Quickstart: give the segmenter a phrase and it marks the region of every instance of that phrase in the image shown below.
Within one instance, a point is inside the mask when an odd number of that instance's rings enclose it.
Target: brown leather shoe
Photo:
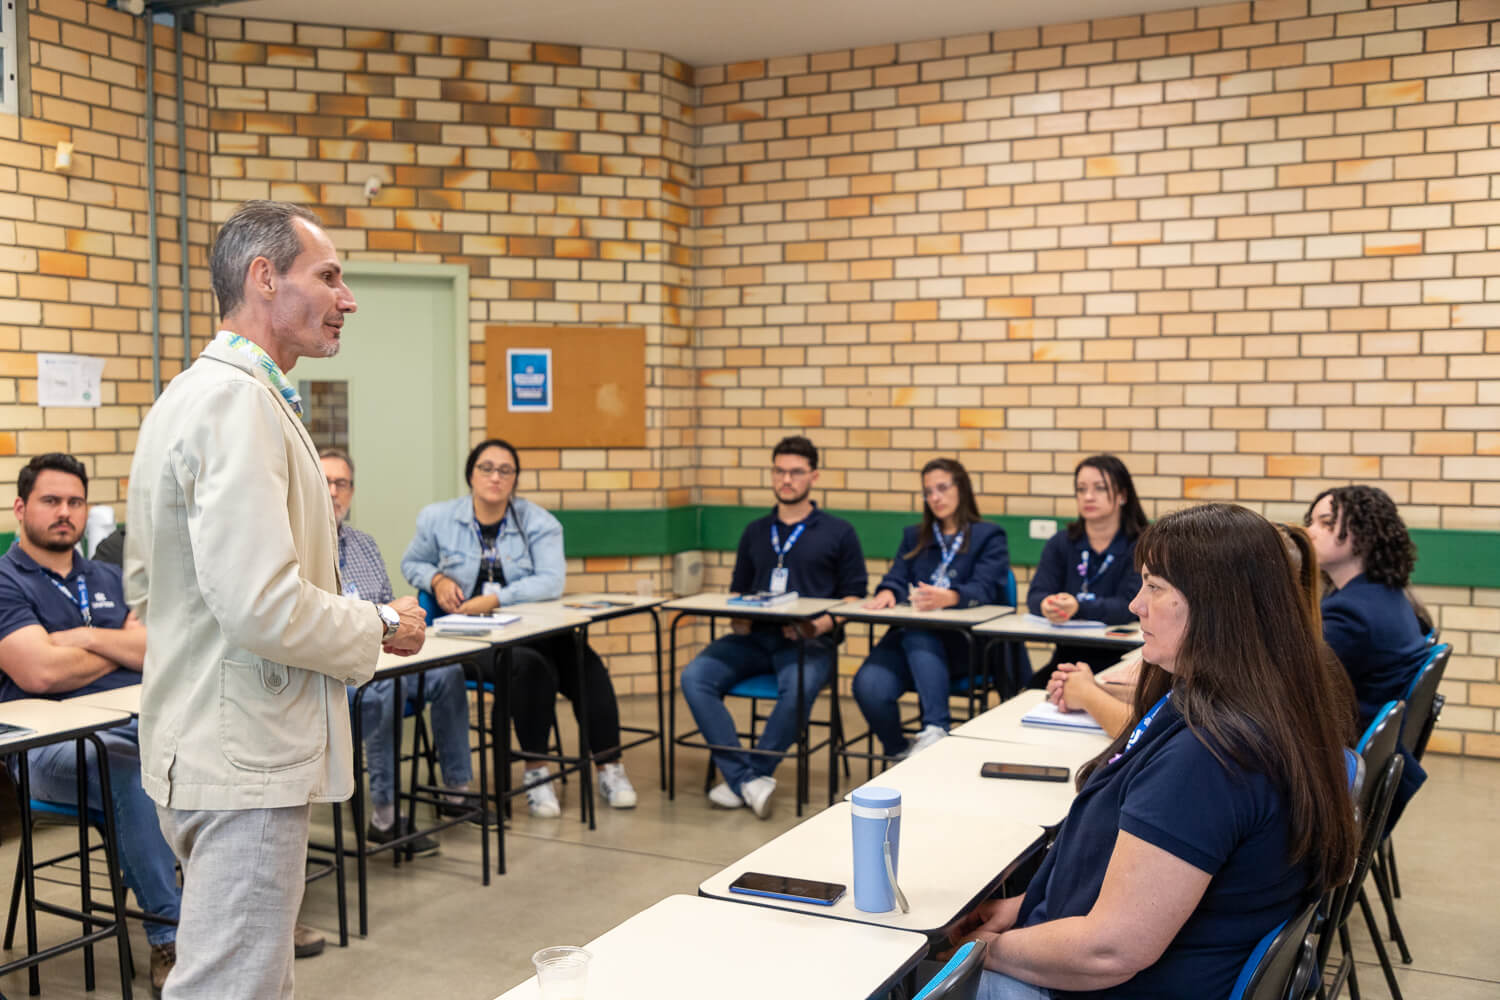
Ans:
[[[294,927],[294,953],[296,958],[303,958],[315,956],[321,953],[325,949],[326,940],[323,933],[299,922]]]
[[[165,983],[176,962],[175,941],[151,946],[149,969],[150,973],[153,996],[160,997]]]

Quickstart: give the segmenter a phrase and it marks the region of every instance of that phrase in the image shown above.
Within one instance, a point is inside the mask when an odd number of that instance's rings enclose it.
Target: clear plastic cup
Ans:
[[[585,1000],[588,968],[591,954],[583,948],[574,946],[554,946],[539,950],[531,957],[536,970],[539,993],[542,1000]]]

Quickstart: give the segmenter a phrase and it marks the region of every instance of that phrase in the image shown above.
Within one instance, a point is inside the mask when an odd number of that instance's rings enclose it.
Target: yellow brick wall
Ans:
[[[188,194],[195,341],[213,332],[205,257],[213,226],[246,197],[291,198],[315,208],[350,258],[462,263],[471,271],[471,437],[483,434],[483,327],[502,322],[636,324],[647,330],[648,439],[645,449],[528,451],[522,490],[551,508],[650,507],[694,502],[764,504],[768,446],[789,429],[805,429],[826,449],[823,501],[837,507],[913,510],[917,467],[934,453],[958,453],[972,469],[988,513],[1069,513],[1069,471],[1079,455],[1107,449],[1125,456],[1153,515],[1197,498],[1228,497],[1288,520],[1327,482],[1373,481],[1390,490],[1413,526],[1500,529],[1500,279],[1500,34],[1492,1],[1275,0],[694,69],[661,54],[197,16],[187,36]],[[141,23],[94,0],[30,0],[32,115],[0,119],[0,482],[11,481],[24,456],[56,447],[82,453],[95,476],[94,498],[115,501],[150,388]],[[1441,749],[1500,757],[1500,589],[1424,588],[1455,648]],[[172,33],[156,28],[164,378],[180,356]],[[104,408],[42,411],[35,406],[35,351],[105,355]],[[666,587],[669,558],[570,560],[571,588],[633,590],[638,578]],[[649,690],[652,637],[641,621],[596,636],[625,690]],[[68,175],[50,169],[57,140],[79,150]],[[710,554],[708,583],[726,576],[728,555]],[[374,173],[386,187],[368,203],[360,187]]]
[[[1383,485],[1413,526],[1500,529],[1500,187],[1500,6],[1492,2],[1389,3],[1360,0],[1271,0],[699,68],[698,370],[701,493],[707,502],[764,503],[766,448],[788,428],[804,428],[825,450],[825,502],[854,509],[915,510],[919,466],[937,454],[957,453],[974,473],[986,513],[1072,514],[1070,471],[1080,456],[1108,450],[1124,457],[1152,516],[1197,499],[1230,498],[1282,520],[1296,520],[1323,486],[1354,480]],[[1441,748],[1498,756],[1500,590],[1424,589],[1454,647]]]

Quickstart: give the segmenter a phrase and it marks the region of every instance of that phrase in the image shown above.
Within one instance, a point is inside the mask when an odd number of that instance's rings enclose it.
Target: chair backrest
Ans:
[[[1364,758],[1368,775],[1377,775],[1385,766],[1386,760],[1396,752],[1405,713],[1405,702],[1392,700],[1382,707],[1359,740],[1356,746],[1357,752]],[[1359,815],[1362,822],[1369,816],[1369,793],[1373,792],[1375,785],[1373,781],[1367,784],[1366,793],[1359,805]]]
[[[977,994],[987,942],[977,940],[967,942],[959,948],[937,974],[914,996],[912,1000],[974,1000]]]
[[[1400,745],[1419,759],[1425,748],[1426,740],[1422,738],[1424,731],[1430,736],[1429,720],[1441,681],[1452,651],[1451,645],[1445,643],[1434,647],[1405,694],[1406,710],[1399,741]],[[1420,742],[1421,752],[1417,749]]]
[[[442,613],[432,593],[426,590],[418,590],[417,595],[419,604],[426,615],[426,625],[430,627],[435,617]]]
[[[1360,843],[1353,874],[1340,893],[1336,893],[1330,912],[1329,931],[1343,925],[1357,901],[1360,889],[1372,863],[1378,846],[1385,834],[1386,822],[1399,785],[1405,761],[1399,754],[1391,753],[1380,770],[1367,773],[1366,813],[1361,818]]]
[[[1292,917],[1267,933],[1252,952],[1241,972],[1230,995],[1230,1000],[1285,1000],[1292,993],[1294,975],[1301,967],[1304,948],[1309,946],[1309,931],[1319,904],[1316,899],[1307,903]]]
[[[1013,607],[1017,606],[1018,590],[1016,576],[1013,568],[1008,570],[1008,575],[1003,603]]]

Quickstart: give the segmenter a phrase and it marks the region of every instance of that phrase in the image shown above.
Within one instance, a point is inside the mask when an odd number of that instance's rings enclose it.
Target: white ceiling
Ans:
[[[326,0],[310,7],[306,0],[242,0],[204,9],[206,13],[272,20],[661,52],[695,67],[888,43],[952,37],[1035,25],[1066,23],[1196,6],[1186,0],[1052,0],[1044,4],[1002,0],[729,0],[531,0],[525,3],[478,0]]]

